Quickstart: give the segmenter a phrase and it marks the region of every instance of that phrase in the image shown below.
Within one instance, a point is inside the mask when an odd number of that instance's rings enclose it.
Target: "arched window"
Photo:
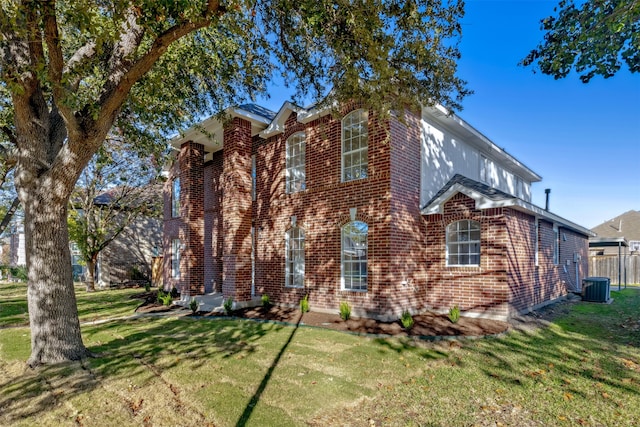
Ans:
[[[360,109],[347,114],[342,121],[342,182],[366,178],[368,175],[368,113],[364,110]]]
[[[305,267],[305,250],[304,252],[305,237],[304,230],[297,227],[291,227],[285,234],[285,286],[290,287],[304,287]]]
[[[446,231],[447,261],[447,266],[463,266],[472,265],[479,266],[480,262],[480,223],[472,220],[461,220],[452,223],[448,226]]]
[[[286,144],[286,193],[293,193],[306,189],[305,154],[305,134],[301,132],[294,134],[287,139]]]
[[[368,241],[368,225],[360,221],[352,221],[343,226],[341,232],[341,275],[342,289],[346,290],[367,291],[367,263]]]

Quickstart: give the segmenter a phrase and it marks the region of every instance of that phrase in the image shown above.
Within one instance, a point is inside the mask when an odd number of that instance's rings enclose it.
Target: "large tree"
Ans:
[[[141,145],[163,133],[159,131],[193,118],[194,108],[216,111],[266,90],[266,83],[275,70],[300,94],[327,101],[364,100],[373,108],[402,110],[412,105],[440,103],[455,110],[466,91],[465,82],[455,76],[463,1],[337,0],[201,0],[179,1],[136,0],[3,0],[0,13],[0,125],[5,141],[2,157],[9,164],[15,165],[14,184],[25,213],[27,262],[29,270],[28,297],[31,332],[30,366],[85,357],[89,354],[82,341],[72,281],[67,225],[68,200],[78,177],[114,125],[139,136]]]
[[[577,6],[570,0],[562,0],[554,10],[558,14],[541,20],[541,27],[545,31],[544,40],[523,59],[522,64],[526,66],[537,64],[541,72],[559,78],[564,78],[573,70],[577,71],[582,82],[587,83],[597,74],[606,78],[611,77],[617,73],[624,62],[631,73],[640,72],[640,0],[588,0]]]

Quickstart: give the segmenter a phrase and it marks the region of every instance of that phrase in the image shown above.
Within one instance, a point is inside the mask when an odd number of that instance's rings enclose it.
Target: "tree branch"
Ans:
[[[211,24],[211,19],[224,13],[227,10],[220,4],[219,0],[209,0],[201,19],[194,21],[186,21],[175,25],[167,30],[156,38],[147,52],[129,66],[123,74],[117,73],[112,69],[111,75],[119,75],[118,79],[108,81],[109,86],[103,93],[100,100],[101,109],[99,115],[102,117],[111,117],[120,108],[130,89],[144,74],[148,72],[159,58],[167,49],[171,43],[198,29],[203,28]],[[111,65],[117,68],[125,65],[115,63]]]
[[[77,122],[71,109],[64,104],[65,90],[62,83],[64,60],[60,42],[60,38],[55,8],[55,0],[48,0],[44,2],[43,9],[44,36],[47,47],[49,61],[48,68],[48,78],[52,86],[53,103],[57,108],[56,114],[58,113],[64,117],[68,126],[72,132],[77,132]]]
[[[2,126],[0,129],[5,135],[9,141],[9,142],[15,146],[17,146],[17,140],[14,133],[13,132],[8,126]]]

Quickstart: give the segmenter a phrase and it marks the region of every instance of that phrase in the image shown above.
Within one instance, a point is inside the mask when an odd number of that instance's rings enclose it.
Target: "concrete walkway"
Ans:
[[[223,304],[224,300],[222,293],[210,293],[212,294],[198,295],[192,297],[187,295],[183,295],[180,300],[174,302],[174,304],[182,306],[189,308],[191,300],[193,297],[198,303],[198,311],[209,312],[224,312]]]

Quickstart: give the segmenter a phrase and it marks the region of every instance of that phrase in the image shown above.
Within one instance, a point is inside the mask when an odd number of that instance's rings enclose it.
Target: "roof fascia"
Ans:
[[[303,108],[296,105],[288,101],[286,101],[281,107],[278,112],[274,118],[268,125],[264,130],[259,133],[259,136],[265,139],[277,134],[285,132],[284,125],[289,115],[294,112],[300,115],[306,112]]]
[[[424,215],[438,214],[443,213],[444,204],[456,194],[461,193],[466,195],[474,200],[476,209],[485,209],[505,207],[509,207],[542,218],[546,219],[553,223],[573,230],[579,233],[593,238],[596,234],[590,230],[555,214],[518,198],[507,198],[496,200],[490,198],[482,194],[459,183],[456,183],[440,196],[431,203],[421,209],[421,214]]]
[[[193,140],[202,135],[201,129],[204,129],[208,132],[213,133],[223,126],[220,120],[214,115],[187,129],[170,140],[169,139],[169,144],[174,147],[178,147],[185,142]],[[272,122],[269,119],[254,113],[245,110],[238,107],[230,107],[225,110],[224,113],[232,117],[238,117],[246,119],[259,127],[268,125]]]

